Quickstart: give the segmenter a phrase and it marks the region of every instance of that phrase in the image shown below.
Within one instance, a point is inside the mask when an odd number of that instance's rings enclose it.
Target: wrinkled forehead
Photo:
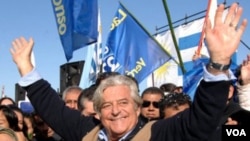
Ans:
[[[127,98],[131,98],[131,92],[130,88],[126,85],[113,85],[115,86],[110,86],[104,89],[102,93],[102,97],[103,101],[119,99]]]

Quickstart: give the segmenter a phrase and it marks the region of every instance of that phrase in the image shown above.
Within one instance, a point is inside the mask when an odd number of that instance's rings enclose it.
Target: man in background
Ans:
[[[73,109],[77,110],[78,108],[78,103],[77,105],[78,98],[81,92],[82,92],[82,88],[81,88],[78,86],[70,86],[66,88],[63,92],[62,98],[65,103],[66,106],[72,109]]]

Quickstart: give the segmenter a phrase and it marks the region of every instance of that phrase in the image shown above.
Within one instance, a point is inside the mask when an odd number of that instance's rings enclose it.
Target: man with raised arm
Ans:
[[[229,69],[231,57],[238,47],[240,42],[241,37],[247,25],[246,19],[237,28],[243,9],[235,3],[231,5],[231,7],[224,21],[223,18],[224,5],[220,5],[216,12],[214,27],[212,29],[210,21],[206,23],[205,35],[211,60],[204,68],[204,79],[199,83],[192,106],[187,110],[171,118],[152,122],[148,122],[145,126],[139,119],[140,109],[142,102],[138,93],[138,87],[132,79],[126,76],[119,75],[111,76],[102,81],[95,92],[93,100],[95,109],[101,120],[96,122],[93,117],[83,117],[79,111],[72,110],[66,107],[63,102],[58,96],[55,90],[53,90],[48,82],[42,78],[34,67],[31,62],[31,54],[34,43],[32,39],[27,40],[22,37],[13,41],[13,45],[11,52],[13,59],[16,64],[22,78],[19,83],[27,92],[29,98],[35,109],[48,124],[60,135],[67,141],[87,141],[91,140],[96,141],[125,141],[132,140],[139,141],[143,140],[162,141],[183,141],[181,140],[198,141],[205,140],[215,129],[219,122],[225,108],[231,81],[234,77],[232,73]]]

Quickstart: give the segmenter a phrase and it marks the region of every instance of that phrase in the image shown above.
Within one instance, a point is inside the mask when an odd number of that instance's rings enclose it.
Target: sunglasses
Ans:
[[[144,107],[148,107],[152,104],[154,108],[159,108],[159,102],[152,101],[154,102],[148,101],[143,101],[142,106],[142,107],[146,108]]]

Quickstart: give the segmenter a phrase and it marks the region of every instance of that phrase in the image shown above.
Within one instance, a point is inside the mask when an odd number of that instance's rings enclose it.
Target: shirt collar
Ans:
[[[106,128],[102,128],[98,134],[98,141],[108,141],[108,138],[107,133],[105,129]],[[133,129],[131,130],[127,133],[121,138],[117,141],[125,141],[126,137],[133,131]]]

